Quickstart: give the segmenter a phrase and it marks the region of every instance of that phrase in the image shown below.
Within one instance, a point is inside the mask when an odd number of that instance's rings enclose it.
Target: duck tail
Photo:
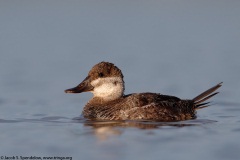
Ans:
[[[213,92],[215,91],[219,88],[221,87],[223,82],[220,83],[209,89],[205,91],[199,95],[192,99],[194,101],[195,109],[200,109],[210,106],[210,104],[209,103],[211,102],[206,102],[205,101],[209,99],[219,93],[220,92]],[[202,103],[204,102],[205,102],[206,103]]]

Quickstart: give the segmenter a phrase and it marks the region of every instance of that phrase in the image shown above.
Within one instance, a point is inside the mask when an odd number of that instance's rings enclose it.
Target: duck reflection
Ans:
[[[104,141],[111,137],[121,135],[124,131],[125,128],[134,128],[142,130],[150,130],[168,128],[182,127],[193,126],[198,126],[207,123],[212,123],[217,121],[198,119],[199,120],[194,120],[175,122],[167,122],[147,121],[102,121],[88,120],[84,120],[82,119],[77,121],[84,124],[84,126],[92,127],[95,136],[101,141]]]

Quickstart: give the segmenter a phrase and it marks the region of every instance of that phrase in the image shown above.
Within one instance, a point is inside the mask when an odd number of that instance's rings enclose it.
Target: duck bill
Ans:
[[[91,91],[93,90],[93,86],[91,85],[89,80],[89,76],[87,76],[79,85],[73,88],[72,88],[65,90],[65,93],[79,93]]]

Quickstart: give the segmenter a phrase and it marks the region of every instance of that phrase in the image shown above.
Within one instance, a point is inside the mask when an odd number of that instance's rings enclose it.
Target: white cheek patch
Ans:
[[[123,82],[122,78],[118,77],[108,77],[104,78],[99,78],[95,80],[92,81],[91,84],[93,87],[97,87],[103,85],[110,85],[118,83],[123,83]]]
[[[105,96],[103,95],[107,95],[112,92],[113,92],[114,88],[115,87],[111,84],[103,84],[99,86],[95,88],[94,87],[94,92],[98,93],[100,95]]]
[[[95,95],[93,96],[104,98],[102,99],[107,99],[111,100],[116,99],[122,96],[123,94],[124,89],[123,82],[122,78],[118,77],[109,77],[105,78],[99,78],[91,82],[91,84],[94,88],[95,89],[91,92]]]

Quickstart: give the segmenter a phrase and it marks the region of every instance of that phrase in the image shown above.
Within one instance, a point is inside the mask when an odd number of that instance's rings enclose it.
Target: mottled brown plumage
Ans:
[[[222,83],[220,83],[213,87],[191,100],[182,100],[176,97],[172,96],[164,95],[156,93],[137,93],[126,95],[123,94],[124,90],[124,85],[123,76],[121,70],[115,66],[111,63],[107,62],[102,62],[95,65],[90,71],[87,77],[77,87],[69,89],[64,92],[69,93],[79,93],[83,92],[90,91],[94,94],[93,98],[88,102],[84,108],[82,113],[84,117],[89,119],[106,120],[144,120],[167,121],[174,121],[187,120],[196,118],[196,110],[208,106],[208,103],[202,103],[218,93],[219,92],[214,93],[214,91],[221,87]]]

